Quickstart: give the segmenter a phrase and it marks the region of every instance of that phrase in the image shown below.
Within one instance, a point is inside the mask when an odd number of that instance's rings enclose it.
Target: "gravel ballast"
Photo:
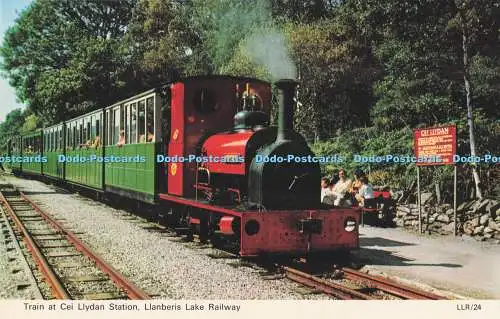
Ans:
[[[37,287],[36,281],[24,256],[8,223],[5,212],[0,206],[0,299],[41,299],[41,294]]]
[[[79,236],[86,244],[116,269],[120,271],[139,287],[156,298],[179,299],[328,299],[328,296],[310,293],[294,283],[284,279],[266,280],[262,270],[254,267],[238,267],[239,261],[234,259],[214,258],[209,257],[209,253],[217,253],[213,248],[195,248],[192,243],[182,243],[163,233],[148,231],[132,221],[118,217],[128,213],[98,202],[92,201],[77,194],[69,194],[39,181],[21,179],[9,176],[3,178],[26,193],[30,198],[40,204],[45,211],[62,220],[62,224],[68,227],[73,231],[82,232]]]

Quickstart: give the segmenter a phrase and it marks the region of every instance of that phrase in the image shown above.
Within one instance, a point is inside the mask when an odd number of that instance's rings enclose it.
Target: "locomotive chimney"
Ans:
[[[276,82],[275,84],[279,90],[278,100],[279,106],[278,122],[278,126],[277,141],[284,140],[291,140],[291,134],[293,130],[293,116],[294,118],[293,98],[295,94],[295,90],[298,83],[297,81],[290,79],[283,79]]]

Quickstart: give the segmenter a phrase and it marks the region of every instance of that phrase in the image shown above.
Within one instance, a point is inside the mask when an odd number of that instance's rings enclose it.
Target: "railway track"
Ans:
[[[24,194],[11,186],[2,185],[0,192],[0,200],[14,227],[19,239],[24,241],[38,269],[43,276],[45,282],[50,288],[51,296],[45,296],[46,298],[99,300],[108,299],[151,299],[148,295],[126,279],[122,274],[109,265],[80,240],[76,235],[47,214]]]
[[[282,275],[287,278],[311,289],[332,296],[337,299],[348,300],[354,299],[359,300],[371,300],[390,299],[405,300],[409,299],[432,300],[446,299],[446,298],[418,289],[389,280],[383,277],[370,275],[350,268],[341,268],[334,271],[337,274],[342,274],[331,279],[331,271],[317,275],[312,274],[318,272],[303,271],[301,266],[295,267],[288,263],[276,263],[267,261],[257,261],[257,264],[266,268],[278,269]],[[137,222],[145,223],[144,228],[149,231],[158,231],[168,233],[177,238],[183,237],[182,235],[169,231],[166,227],[149,222],[146,223],[134,215],[127,213],[119,218]],[[100,299],[115,299],[119,298],[144,299],[149,296],[139,294],[128,296],[124,293],[110,292],[105,293],[80,295],[78,296],[84,299],[91,299],[96,296]],[[0,200],[7,204],[13,200],[16,204],[20,201],[29,204],[34,211],[41,212],[40,208],[23,194],[19,193],[17,199],[15,195],[5,191],[1,191],[9,195],[4,197],[0,193]],[[223,255],[216,258],[240,258],[235,254],[224,249],[217,248]],[[71,234],[75,237],[73,234],[66,230],[60,231],[61,227],[59,224],[55,232],[59,234]],[[22,213],[29,221],[31,213]],[[124,287],[119,290],[123,292],[127,291],[131,288]],[[49,224],[58,224],[55,220]],[[42,212],[42,217],[47,215]]]
[[[429,292],[395,282],[380,276],[371,275],[346,267],[336,270],[337,273],[341,273],[340,283],[314,275],[305,271],[289,266],[289,263],[276,263],[267,259],[261,260],[257,259],[254,264],[267,269],[271,272],[279,271],[287,278],[313,290],[330,295],[338,299],[347,300],[372,300],[387,299],[410,300],[438,300],[447,298]],[[233,252],[227,250],[227,247],[222,247],[212,246],[218,250],[219,255],[209,254],[210,258],[225,259],[240,259],[239,255]],[[154,223],[148,222],[147,230],[168,233],[174,238],[184,238],[183,234],[177,234],[172,230],[169,231],[167,227]],[[180,240],[180,242],[189,243],[191,242],[196,243],[202,247],[207,247],[195,236],[190,240]],[[133,221],[139,217],[127,213],[121,218]],[[307,259],[300,259],[299,264],[307,263]]]
[[[430,300],[438,300],[446,298],[418,289],[378,276],[371,275],[349,268],[343,268],[336,271],[338,275],[336,279],[343,283],[337,283],[331,280],[322,278],[300,270],[287,266],[278,266],[284,273],[286,277],[310,288],[343,300],[369,300],[392,299],[407,300],[411,299]]]

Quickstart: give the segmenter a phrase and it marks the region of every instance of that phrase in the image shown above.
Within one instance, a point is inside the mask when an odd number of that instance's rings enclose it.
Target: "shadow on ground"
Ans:
[[[402,256],[398,256],[397,253],[392,252],[379,249],[369,248],[360,248],[358,251],[352,252],[353,261],[359,265],[357,266],[366,265],[377,265],[400,266],[422,266],[437,267],[456,268],[460,268],[464,266],[460,264],[448,263],[425,263],[413,262],[416,260]]]
[[[51,194],[62,194],[62,192],[52,191],[26,191],[21,189],[21,190],[24,194],[28,196],[30,195],[34,195]]]
[[[389,247],[406,246],[413,246],[416,244],[412,243],[404,242],[392,240],[380,237],[364,237],[360,236],[360,245],[361,247],[372,246]]]

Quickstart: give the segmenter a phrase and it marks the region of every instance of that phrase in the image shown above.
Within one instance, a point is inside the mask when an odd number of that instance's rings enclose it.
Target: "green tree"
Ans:
[[[379,99],[372,112],[375,124],[381,128],[397,128],[405,126],[434,125],[453,121],[468,124],[468,132],[460,130],[460,138],[468,143],[468,150],[461,148],[462,153],[478,154],[478,149],[491,149],[488,145],[480,145],[488,142],[488,134],[480,137],[482,141],[476,141],[474,133],[474,117],[485,115],[494,119],[500,117],[500,104],[496,93],[489,95],[485,92],[496,92],[498,88],[500,41],[499,32],[500,8],[496,2],[489,0],[473,1],[428,1],[411,2],[387,1],[377,13],[382,13],[385,22],[382,27],[384,37],[378,43],[376,53],[385,66],[385,77],[376,85],[376,93]],[[478,198],[482,196],[480,186],[479,175],[474,164],[472,170]],[[481,125],[492,126],[491,122],[480,120]],[[476,83],[478,88],[475,92]]]
[[[299,98],[302,105],[298,113],[298,126],[305,135],[317,139],[323,139],[331,136],[335,136],[346,130],[369,124],[369,110],[373,103],[372,88],[374,81],[378,78],[379,71],[370,48],[361,38],[357,37],[357,26],[342,23],[342,19],[335,19],[306,24],[291,24],[286,28],[289,35],[295,61],[297,61],[301,84]]]
[[[19,108],[13,110],[7,114],[5,120],[0,123],[0,148],[3,148],[10,137],[15,136],[19,133],[22,126],[24,122],[24,115],[21,109]]]
[[[27,133],[35,130],[38,126],[39,122],[38,117],[34,114],[30,114],[28,115],[27,115],[22,126],[20,130],[20,133]]]
[[[269,1],[265,0],[248,1],[218,0],[193,0],[188,12],[192,13],[190,21],[201,41],[201,50],[206,53],[207,72],[215,74],[221,74],[227,72],[228,65],[235,55],[242,53],[237,51],[241,49],[241,42],[246,40],[255,33],[273,27],[274,23],[270,6]]]
[[[180,5],[177,1],[147,0],[141,0],[137,4],[130,24],[125,42],[126,47],[123,51],[130,59],[134,74],[143,80],[143,86],[151,86],[175,79],[183,75],[192,75],[198,73],[203,67],[203,55],[199,46],[200,40],[189,23],[186,6]]]
[[[49,122],[61,120],[106,104],[115,99],[124,84],[122,78],[127,69],[127,65],[121,58],[118,49],[130,18],[134,1],[80,1],[35,0],[20,16],[12,27],[6,32],[0,53],[3,59],[2,68],[21,101],[29,105],[34,112]]]

